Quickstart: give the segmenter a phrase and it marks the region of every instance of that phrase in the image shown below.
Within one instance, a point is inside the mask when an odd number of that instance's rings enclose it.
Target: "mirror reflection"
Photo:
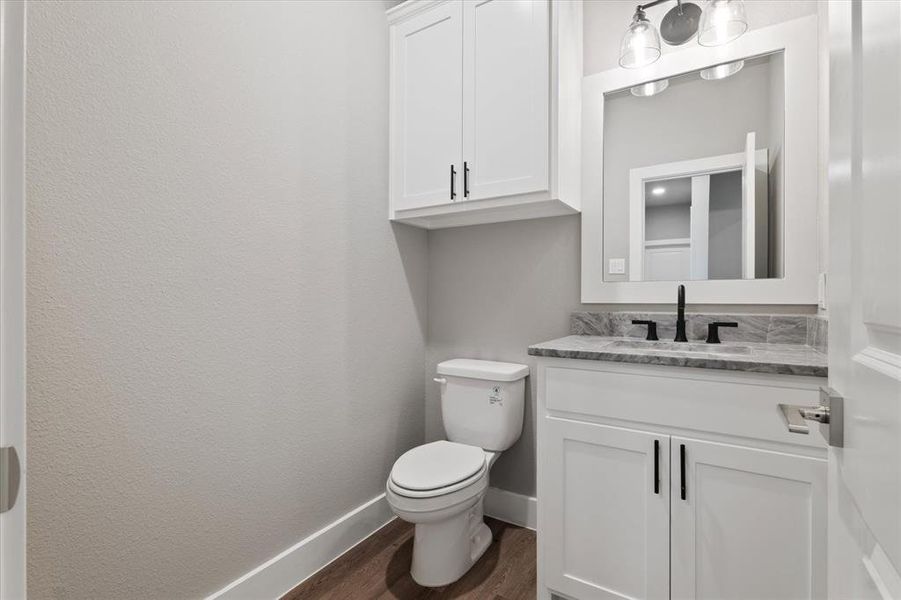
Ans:
[[[605,281],[667,281],[719,279],[757,279],[782,277],[782,152],[784,132],[784,71],[781,52],[721,65],[605,95],[604,118],[604,244]]]

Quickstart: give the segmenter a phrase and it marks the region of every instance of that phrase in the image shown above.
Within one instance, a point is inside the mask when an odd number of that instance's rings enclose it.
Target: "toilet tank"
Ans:
[[[529,373],[528,365],[469,359],[453,359],[437,364],[438,381],[441,386],[441,405],[443,422],[448,440],[475,446],[492,451],[504,451],[516,442],[521,434],[523,424],[525,379]]]

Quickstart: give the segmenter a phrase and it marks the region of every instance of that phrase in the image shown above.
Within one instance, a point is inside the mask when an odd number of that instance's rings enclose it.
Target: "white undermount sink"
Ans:
[[[607,348],[614,349],[671,352],[684,352],[710,354],[733,355],[750,355],[751,349],[746,346],[679,342],[635,340],[620,340],[611,343]]]

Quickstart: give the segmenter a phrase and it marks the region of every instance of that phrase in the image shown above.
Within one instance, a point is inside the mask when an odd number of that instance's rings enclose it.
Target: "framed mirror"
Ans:
[[[816,18],[808,17],[753,31],[729,45],[716,48],[697,47],[667,54],[656,63],[638,70],[614,69],[583,79],[583,155],[582,302],[671,303],[675,282],[686,283],[693,303],[782,304],[815,304],[817,300],[817,97]]]

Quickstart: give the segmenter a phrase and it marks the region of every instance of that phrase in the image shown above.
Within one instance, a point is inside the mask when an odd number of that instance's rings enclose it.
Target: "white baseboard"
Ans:
[[[384,494],[376,497],[311,535],[209,596],[206,600],[244,600],[277,599],[314,574],[392,520],[394,516]],[[486,493],[484,504],[484,514],[500,520],[532,529],[536,529],[537,513],[537,503],[536,498],[490,487]]]
[[[381,494],[304,539],[236,580],[227,586],[209,596],[206,600],[246,600],[277,599],[308,578],[392,520],[394,516],[384,494]]]
[[[535,530],[537,526],[537,498],[523,495],[492,487],[488,487],[484,502],[484,514],[503,521]]]

